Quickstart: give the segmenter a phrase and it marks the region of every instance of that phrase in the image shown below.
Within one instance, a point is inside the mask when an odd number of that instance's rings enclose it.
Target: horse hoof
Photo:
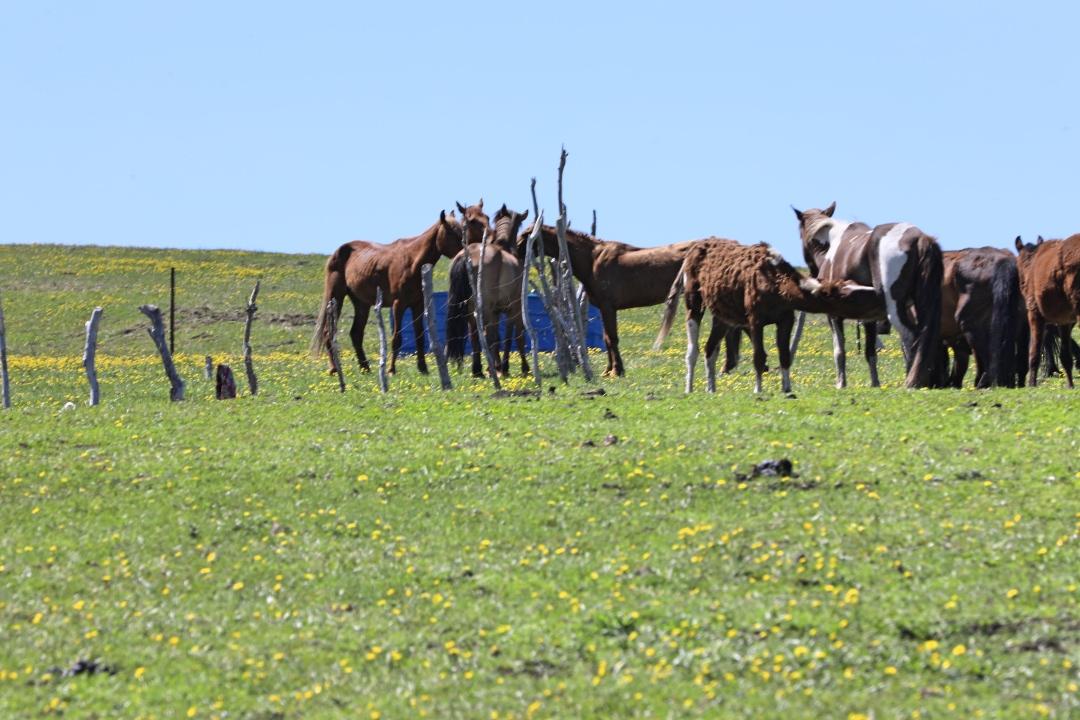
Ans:
[[[419,373],[423,375],[428,375],[429,371],[427,367],[421,367],[419,368],[418,369]]]

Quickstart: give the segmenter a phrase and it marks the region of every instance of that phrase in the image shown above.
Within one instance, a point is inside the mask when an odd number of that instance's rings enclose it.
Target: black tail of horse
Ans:
[[[940,359],[940,332],[943,268],[943,259],[941,249],[933,238],[923,235],[918,239],[916,247],[917,263],[917,274],[914,292],[914,305],[917,318],[916,335],[911,364],[905,385],[910,388],[932,387],[941,384]]]
[[[472,291],[467,265],[459,255],[452,264],[450,269],[446,334],[447,332],[447,360],[459,362],[463,359],[465,352],[465,342],[468,332],[468,325],[469,303],[471,299]]]
[[[331,298],[337,299],[337,313],[341,312],[341,304],[347,291],[345,280],[345,268],[353,249],[350,244],[341,245],[328,259],[325,268],[325,274],[324,293],[321,306],[317,314],[317,319],[310,347],[312,357],[317,359],[330,344],[328,317],[326,313],[328,304]]]
[[[990,340],[990,364],[988,376],[983,379],[983,386],[1015,386],[1015,361],[1016,357],[1018,309],[1020,302],[1020,290],[1016,263],[1003,261],[996,264],[991,282],[992,298]]]

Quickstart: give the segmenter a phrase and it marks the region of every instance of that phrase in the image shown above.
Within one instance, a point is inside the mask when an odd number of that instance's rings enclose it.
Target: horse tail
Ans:
[[[450,269],[446,331],[447,343],[447,360],[461,361],[465,353],[465,342],[468,331],[468,306],[472,293],[472,289],[468,274],[468,268],[460,254],[453,262]]]
[[[991,316],[989,385],[1013,386],[1015,382],[1014,371],[1017,336],[1017,323],[1016,308],[1020,301],[1018,270],[1014,261],[1001,261],[996,264],[991,281],[992,299]]]
[[[677,310],[677,302],[685,287],[685,277],[690,257],[689,253],[678,271],[666,299],[660,329],[652,348],[655,351],[659,350],[671,330]]]
[[[941,248],[934,239],[921,234],[916,243],[917,274],[914,292],[914,306],[917,317],[916,334],[912,363],[906,381],[906,387],[930,387],[944,383],[940,373],[940,331],[943,275],[943,258]]]
[[[313,358],[319,358],[323,351],[328,348],[330,340],[327,313],[327,306],[332,297],[337,299],[339,305],[338,309],[340,313],[340,304],[345,294],[345,268],[352,251],[351,245],[346,244],[341,246],[328,258],[325,268],[325,277],[324,292],[321,305],[317,315],[316,323],[310,346],[310,351]]]

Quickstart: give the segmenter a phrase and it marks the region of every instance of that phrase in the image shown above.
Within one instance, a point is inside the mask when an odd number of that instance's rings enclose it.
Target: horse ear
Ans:
[[[509,210],[504,202],[497,214],[509,214]]]
[[[831,218],[836,208],[836,204],[834,200],[823,212],[823,214]]]
[[[446,215],[445,210],[441,210],[440,213],[440,224],[445,224],[446,222]]]
[[[482,212],[484,202],[482,197],[481,197],[478,203],[478,207]]]
[[[791,207],[795,215],[800,223],[803,221],[803,213],[792,205]]]
[[[1015,245],[1017,252],[1023,251],[1023,244],[1022,239],[1019,234],[1015,239]]]
[[[1044,241],[1044,239],[1040,234],[1037,238],[1036,245],[1041,245]]]
[[[528,218],[529,214],[529,210],[527,209],[523,214],[522,212],[521,217],[520,221],[523,222]]]
[[[465,207],[462,206],[460,202],[456,202],[456,206],[460,212],[464,215],[466,211]]]

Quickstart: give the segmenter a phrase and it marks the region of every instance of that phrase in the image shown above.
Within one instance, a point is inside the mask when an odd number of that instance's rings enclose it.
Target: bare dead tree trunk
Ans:
[[[6,345],[6,330],[2,302],[0,302],[0,387],[2,387],[2,393],[0,393],[3,408],[10,408],[10,387],[7,352]]]
[[[543,385],[540,371],[537,335],[532,323],[528,307],[529,278],[533,255],[533,248],[540,235],[543,219],[541,213],[537,212],[532,230],[527,238],[524,261],[522,267],[521,298],[521,312],[523,325],[529,337],[534,377],[537,385],[538,392],[542,395]]]
[[[156,305],[143,305],[138,309],[148,317],[152,324],[147,330],[160,353],[166,374],[170,382],[170,400],[175,401],[182,401],[184,397],[184,384],[175,367],[171,353],[167,345],[161,311]]]
[[[208,355],[205,358],[204,371],[206,380],[210,380],[214,378],[214,371],[212,357]]]
[[[251,395],[256,395],[258,387],[257,378],[253,368],[252,351],[250,340],[252,322],[257,309],[256,302],[257,297],[260,287],[260,281],[257,281],[255,286],[251,294],[245,310],[247,316],[245,324],[243,347],[243,353],[246,377]]]
[[[97,406],[100,401],[100,393],[95,364],[96,356],[96,344],[99,324],[103,311],[101,307],[96,307],[92,312],[91,318],[86,324],[86,341],[83,358],[83,364],[90,388],[90,406]]]
[[[441,386],[444,391],[452,389],[452,385],[444,347],[438,336],[433,299],[433,283],[432,276],[433,266],[429,264],[424,264],[421,269],[422,290],[424,297],[424,312],[431,348],[435,356],[439,374]]]
[[[594,378],[589,361],[583,323],[579,304],[576,297],[571,261],[566,240],[567,221],[565,204],[563,202],[563,177],[567,155],[564,147],[561,151],[558,173],[558,194],[560,214],[556,226],[557,235],[559,246],[562,271],[560,290],[570,323],[571,342],[586,382],[592,382]]]
[[[340,353],[337,338],[337,326],[338,316],[336,299],[332,298],[328,302],[326,311],[329,324],[329,329],[328,329],[330,341],[328,344],[330,357],[334,372],[337,374],[339,385],[339,392],[345,393],[345,383],[343,373],[343,369],[340,362]]]
[[[485,227],[480,247],[479,269],[474,270],[469,253],[465,252],[463,256],[466,266],[466,273],[470,283],[470,288],[472,292],[474,321],[477,328],[477,335],[483,357],[487,363],[488,372],[496,392],[502,388],[491,351],[488,343],[483,311],[482,284],[482,274],[485,257],[487,241],[487,231]]]
[[[543,242],[534,245],[536,252],[534,259],[534,264],[540,281],[539,294],[552,325],[552,330],[555,342],[555,349],[554,354],[560,379],[565,384],[568,380],[568,376],[572,369],[571,355],[569,351],[564,324],[560,318],[557,306],[557,302],[547,279],[547,274],[549,267],[544,251]],[[535,189],[536,181],[535,176],[531,181],[531,192],[534,210],[534,217],[540,217]],[[552,269],[552,277],[553,281],[557,279],[556,273]]]
[[[382,314],[382,301],[383,297],[381,288],[377,288],[376,297],[376,302],[374,306],[377,321],[380,345],[380,357],[378,369],[378,379],[380,391],[384,393],[388,393],[388,380],[386,372],[387,358],[387,342],[385,326]]]

